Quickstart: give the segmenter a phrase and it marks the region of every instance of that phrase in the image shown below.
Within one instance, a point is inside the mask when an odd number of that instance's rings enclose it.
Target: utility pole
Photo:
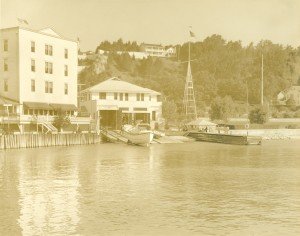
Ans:
[[[264,68],[263,61],[263,53],[262,55],[261,70],[261,104],[263,107],[264,101],[264,70],[263,66]]]
[[[246,111],[248,116],[249,114],[249,98],[248,87],[248,83],[246,79]]]

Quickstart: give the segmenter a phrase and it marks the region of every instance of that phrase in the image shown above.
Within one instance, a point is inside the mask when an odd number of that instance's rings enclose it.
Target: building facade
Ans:
[[[115,129],[119,129],[122,124],[133,124],[137,122],[140,122],[152,124],[159,121],[162,117],[162,110],[161,93],[120,80],[119,78],[114,77],[80,92],[81,101],[80,102],[80,109],[89,113],[94,119],[99,120],[99,122],[102,126]]]
[[[7,101],[13,101],[6,104],[1,104],[0,108],[11,115],[26,116],[26,115],[47,116],[54,116],[57,110],[63,110],[73,115],[77,107],[77,64],[78,60],[77,49],[77,42],[64,38],[49,28],[38,31],[20,27],[1,29],[0,40],[0,96]]]
[[[141,43],[141,50],[146,53],[146,55],[154,57],[175,57],[176,55],[176,48],[174,47],[165,47],[161,45],[157,44],[147,44],[143,43],[142,45]]]

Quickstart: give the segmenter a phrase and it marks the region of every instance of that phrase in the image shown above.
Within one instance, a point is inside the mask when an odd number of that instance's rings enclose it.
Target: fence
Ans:
[[[70,134],[58,133],[60,134],[22,134],[0,135],[0,149],[27,148],[43,147],[56,146],[83,145],[99,143],[101,139],[100,135],[92,133]]]

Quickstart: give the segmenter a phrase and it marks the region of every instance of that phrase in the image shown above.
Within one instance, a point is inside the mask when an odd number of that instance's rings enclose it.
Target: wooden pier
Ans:
[[[110,130],[109,130],[102,128],[100,131],[101,134],[104,139],[105,140],[111,142],[115,142],[128,143],[128,139],[125,137],[120,133],[116,131]]]
[[[101,136],[94,133],[73,133],[71,134],[60,133],[56,134],[22,134],[0,135],[0,149],[5,149],[28,148],[45,147],[54,146],[62,146],[79,145],[83,145],[99,143],[101,140]]]

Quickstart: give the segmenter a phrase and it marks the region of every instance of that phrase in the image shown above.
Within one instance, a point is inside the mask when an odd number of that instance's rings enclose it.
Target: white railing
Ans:
[[[35,122],[40,123],[45,123],[43,122],[52,123],[54,120],[54,116],[35,115],[17,115],[19,116],[13,115],[15,116],[0,116],[0,122],[27,123]],[[88,124],[91,122],[91,118],[89,117],[80,117],[70,116],[70,121],[71,123],[80,124]]]

